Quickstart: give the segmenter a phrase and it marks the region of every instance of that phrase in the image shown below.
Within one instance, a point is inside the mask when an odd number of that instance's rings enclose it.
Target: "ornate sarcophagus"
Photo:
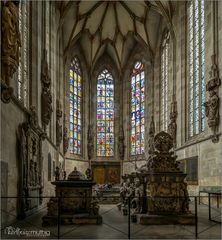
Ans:
[[[84,175],[75,168],[73,172],[68,176],[68,180],[58,180],[51,183],[56,186],[56,194],[55,198],[51,198],[47,205],[48,207],[48,211],[47,215],[42,218],[43,222],[42,225],[45,226],[56,225],[59,219],[61,224],[102,224],[102,218],[99,214],[99,207],[96,200],[92,196],[92,187],[96,183],[88,179],[86,180]]]
[[[185,181],[186,173],[181,172],[176,161],[176,157],[173,151],[169,151],[173,148],[173,140],[170,134],[162,131],[155,136],[153,140],[154,150],[150,155],[147,163],[140,175],[146,178],[148,197],[147,206],[147,210],[148,214],[140,216],[140,224],[194,224],[195,220],[194,216],[190,214],[189,207],[189,197],[187,189],[187,184]]]

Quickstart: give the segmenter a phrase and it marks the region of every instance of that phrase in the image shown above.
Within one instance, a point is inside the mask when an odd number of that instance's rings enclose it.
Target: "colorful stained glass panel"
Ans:
[[[70,141],[69,147],[70,145],[70,152],[74,153],[75,154],[81,154],[81,72],[79,62],[77,58],[75,57],[71,63],[70,70],[70,78],[69,82],[70,92]]]
[[[112,75],[106,69],[101,72],[98,78],[97,85],[97,156],[104,156],[108,157],[113,156],[114,152],[114,83]]]
[[[145,99],[144,72],[144,66],[141,62],[137,62],[134,66],[134,68],[131,77],[131,155],[139,155],[144,153],[144,139],[142,135],[144,136],[144,103]]]

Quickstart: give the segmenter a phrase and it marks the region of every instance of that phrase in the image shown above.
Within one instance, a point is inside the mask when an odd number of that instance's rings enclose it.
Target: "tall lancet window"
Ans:
[[[160,124],[161,130],[166,131],[167,131],[167,129],[169,121],[169,100],[170,102],[169,95],[169,45],[170,33],[168,32],[166,32],[163,38],[162,44],[161,47],[161,102],[160,100],[161,105],[160,120]]]
[[[145,129],[144,126],[145,118],[144,120],[145,100],[145,80],[144,65],[140,62],[136,62],[133,69],[131,76],[131,155],[137,155],[144,154],[144,133]]]
[[[187,14],[187,31],[188,35],[187,38],[187,53],[188,85],[188,110],[189,108],[188,116],[188,120],[189,138],[199,133],[204,130],[204,116],[205,86],[205,79],[204,75],[205,63],[205,38],[204,9],[204,0],[193,0],[188,3]]]
[[[114,81],[112,76],[110,72],[106,69],[104,69],[100,74],[98,77],[97,82],[97,156],[103,156],[110,157],[114,155]]]
[[[70,150],[71,153],[80,155],[82,151],[82,116],[81,112],[82,106],[82,76],[80,66],[78,59],[75,56],[72,62],[71,61],[70,72],[70,78],[69,82],[70,92],[70,138],[69,146]]]
[[[29,65],[29,36],[29,6],[30,8],[29,2],[25,1],[21,1],[19,4],[19,28],[21,44],[20,53],[19,63],[18,72],[18,99],[22,102],[25,107],[27,107],[28,103],[28,81],[29,75],[28,77],[29,71],[28,67]]]

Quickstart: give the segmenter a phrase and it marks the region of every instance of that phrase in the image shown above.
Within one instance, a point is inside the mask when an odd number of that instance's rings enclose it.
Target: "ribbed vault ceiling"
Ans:
[[[138,44],[147,48],[151,57],[156,49],[157,35],[161,17],[170,25],[173,12],[174,4],[172,1],[62,1],[57,4],[61,12],[60,23],[59,30],[62,32],[64,45],[64,54],[67,55],[75,44],[79,44],[83,52],[88,65],[90,66],[94,65],[101,55],[106,53],[115,61],[116,65],[120,68],[124,66],[134,47]]]

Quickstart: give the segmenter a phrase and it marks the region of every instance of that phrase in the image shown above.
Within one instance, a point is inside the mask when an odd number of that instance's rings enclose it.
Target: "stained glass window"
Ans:
[[[144,134],[145,130],[144,126],[145,118],[144,120],[145,100],[145,80],[144,65],[140,62],[136,62],[133,69],[131,76],[131,155],[135,155],[144,154]]]
[[[187,61],[188,65],[188,104],[189,110],[188,114],[189,128],[189,138],[199,133],[204,130],[204,115],[205,117],[204,109],[204,105],[205,97],[204,93],[205,87],[204,71],[205,67],[205,41],[204,10],[204,0],[194,0],[189,3],[187,10],[187,27],[188,37],[187,41],[188,57]]]
[[[28,53],[29,49],[29,4],[30,3],[21,1],[19,5],[19,28],[21,44],[20,50],[20,54],[18,72],[18,99],[23,103],[25,107],[27,107],[28,101],[28,75],[29,57]]]
[[[98,76],[97,83],[97,156],[104,156],[109,157],[114,155],[114,81],[112,76],[109,71],[106,69],[101,72],[102,73]]]
[[[169,40],[170,36],[169,32],[166,32],[163,39],[161,49],[161,111],[160,120],[161,130],[166,131],[167,131],[168,124],[169,120],[169,83],[168,85],[169,79]]]
[[[70,137],[69,144],[70,152],[76,154],[81,154],[82,134],[81,135],[82,130],[81,121],[82,117],[81,114],[82,94],[82,76],[78,59],[75,56],[72,62],[71,61],[70,72],[69,86],[70,90]]]

